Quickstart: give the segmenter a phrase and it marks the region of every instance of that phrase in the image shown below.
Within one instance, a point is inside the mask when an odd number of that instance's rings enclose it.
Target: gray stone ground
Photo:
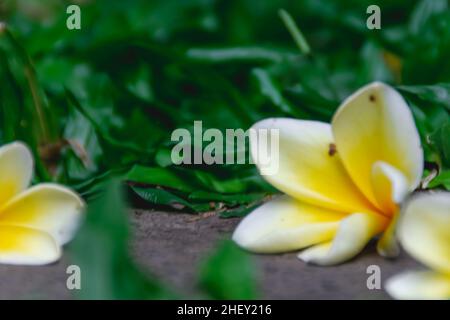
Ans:
[[[221,219],[216,216],[198,217],[192,215],[134,210],[132,214],[135,231],[134,251],[139,263],[150,270],[173,288],[189,296],[196,293],[195,285],[196,271],[203,258],[213,249],[218,240],[229,237],[240,219]],[[345,264],[332,267],[320,267],[308,265],[298,260],[294,253],[279,255],[254,255],[259,276],[259,282],[262,298],[275,299],[385,299],[389,298],[383,290],[368,290],[366,286],[367,275],[366,268],[374,264],[380,266],[383,281],[392,275],[404,270],[421,268],[418,264],[404,254],[395,260],[383,259],[375,253],[374,244],[370,244],[357,258]],[[0,265],[0,299],[70,299],[72,294],[65,288],[66,277],[65,270],[69,262],[66,256],[58,263],[50,266],[36,267],[25,267]]]

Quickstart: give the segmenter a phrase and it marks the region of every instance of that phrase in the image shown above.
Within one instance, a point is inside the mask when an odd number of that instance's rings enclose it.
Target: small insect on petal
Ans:
[[[330,143],[329,145],[329,149],[328,152],[329,156],[334,156],[337,152],[337,148],[335,144],[334,143]]]

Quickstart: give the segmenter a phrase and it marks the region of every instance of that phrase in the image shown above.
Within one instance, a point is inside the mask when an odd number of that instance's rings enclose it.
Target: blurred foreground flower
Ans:
[[[40,265],[50,263],[59,259],[61,255],[61,246],[71,240],[79,224],[83,207],[83,201],[72,191],[56,184],[47,183],[34,186],[27,189],[31,182],[33,171],[33,161],[31,152],[24,144],[16,142],[0,147],[0,263],[27,265]]]
[[[280,137],[279,146],[279,171],[274,175],[264,176],[271,184],[286,194],[259,207],[242,221],[232,237],[240,246],[248,250],[261,253],[276,253],[308,248],[299,254],[299,258],[307,262],[323,265],[337,264],[350,259],[360,252],[375,235],[383,233],[376,248],[383,256],[395,256],[398,252],[394,231],[400,203],[419,185],[423,170],[423,152],[412,115],[405,101],[397,91],[383,83],[373,83],[361,89],[344,101],[334,116],[331,125],[326,123],[282,118],[266,119],[254,125],[254,129],[278,129]],[[257,153],[257,141],[250,141],[253,159]]]
[[[450,193],[445,193],[428,194],[421,195],[414,198],[408,203],[399,222],[399,238],[402,245],[409,254],[430,268],[435,271],[415,271],[402,273],[388,280],[386,284],[386,289],[391,296],[398,299],[450,299]]]

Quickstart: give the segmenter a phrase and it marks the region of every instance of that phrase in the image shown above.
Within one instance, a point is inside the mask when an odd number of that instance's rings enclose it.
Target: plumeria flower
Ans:
[[[398,252],[394,231],[400,205],[407,195],[418,187],[423,171],[423,152],[412,114],[402,96],[394,89],[382,83],[376,82],[364,87],[345,100],[334,116],[331,124],[321,122],[279,118],[266,119],[254,124],[253,129],[279,129],[279,169],[276,174],[264,176],[266,180],[285,194],[261,206],[244,218],[233,234],[234,241],[245,249],[259,253],[277,253],[305,249],[297,256],[304,261],[322,265],[329,265],[343,262],[357,255],[375,235],[382,234],[377,246],[379,253],[385,256],[395,256]],[[250,143],[252,156],[261,171],[257,158],[258,152],[258,142],[251,138]]]
[[[84,203],[74,192],[57,184],[45,183],[28,188],[31,182],[33,171],[33,160],[31,152],[24,144],[17,142],[0,147],[0,263],[20,265],[39,265],[51,263],[59,259],[61,255],[61,246],[71,240],[79,224]]]
[[[435,271],[412,271],[399,274],[388,280],[386,284],[386,289],[391,296],[398,299],[450,299],[450,193],[443,193],[426,194],[414,197],[405,207],[399,223],[398,234],[401,244],[409,254],[430,268]]]

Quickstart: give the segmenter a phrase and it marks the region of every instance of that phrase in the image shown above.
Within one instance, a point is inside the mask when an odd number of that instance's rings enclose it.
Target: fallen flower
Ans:
[[[402,273],[389,279],[385,286],[388,293],[396,299],[450,299],[450,193],[442,193],[425,194],[414,197],[406,206],[399,222],[398,233],[400,242],[406,251],[413,257],[434,271],[411,271]]]
[[[51,263],[59,259],[61,255],[61,246],[71,240],[79,224],[84,203],[73,191],[59,185],[51,183],[44,183],[28,188],[31,182],[33,171],[33,160],[31,152],[24,144],[17,142],[0,147],[0,263],[20,265],[39,265]]]
[[[286,194],[261,206],[244,218],[233,234],[233,240],[247,250],[260,253],[276,253],[304,249],[298,257],[304,261],[322,265],[336,264],[350,259],[360,252],[375,235],[383,233],[377,247],[379,253],[385,256],[395,256],[398,252],[394,232],[400,204],[419,184],[423,171],[423,152],[412,114],[402,96],[392,88],[382,83],[373,83],[364,87],[343,102],[334,116],[331,125],[326,123],[282,118],[267,119],[254,124],[255,129],[278,129],[280,138],[279,145],[279,169],[276,174],[264,177],[268,182]],[[258,142],[250,139],[252,157],[258,154]]]

